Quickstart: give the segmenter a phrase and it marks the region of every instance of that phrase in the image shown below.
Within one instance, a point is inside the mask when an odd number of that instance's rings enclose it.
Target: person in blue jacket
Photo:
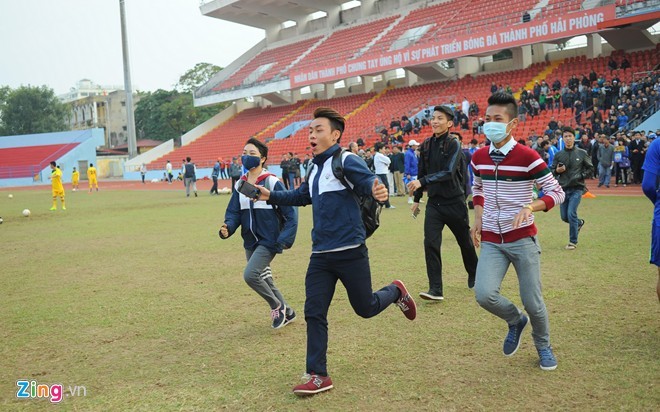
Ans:
[[[345,126],[345,119],[333,109],[320,107],[314,111],[314,118],[309,127],[309,143],[314,157],[308,170],[308,176],[298,189],[286,191],[272,191],[261,189],[260,199],[278,205],[313,206],[312,252],[305,280],[306,301],[304,311],[307,324],[307,356],[304,383],[294,387],[293,392],[300,396],[311,395],[334,388],[327,370],[328,324],[327,316],[338,279],[345,286],[351,306],[360,317],[369,318],[380,313],[395,302],[410,321],[416,317],[416,307],[414,301],[401,281],[396,280],[374,293],[372,286],[365,227],[362,221],[360,208],[354,194],[373,197],[381,203],[388,199],[387,189],[368,168],[364,160],[348,151],[342,153],[343,173],[350,189],[334,176],[332,169],[333,154],[340,150],[339,142]]]
[[[263,201],[254,202],[236,190],[232,194],[225,215],[225,220],[219,232],[221,238],[225,239],[231,236],[240,226],[248,263],[244,271],[244,280],[251,288],[267,301],[271,308],[272,328],[278,329],[292,322],[296,316],[295,311],[289,306],[279,290],[274,284],[270,264],[275,255],[292,246],[296,237],[297,225],[297,212],[295,208],[288,206],[275,207]],[[250,138],[244,148],[242,159],[243,166],[249,171],[240,178],[254,185],[269,188],[275,192],[284,190],[284,186],[276,176],[263,169],[268,153],[268,146],[254,138]]]
[[[654,215],[652,225],[652,237],[651,244],[650,263],[658,266],[658,280],[656,286],[656,293],[660,301],[660,197],[658,193],[660,182],[660,139],[656,138],[651,144],[648,149],[643,166],[644,173],[642,183],[642,189],[647,198],[654,204]]]
[[[405,180],[406,185],[410,182],[417,179],[418,171],[418,160],[417,156],[415,152],[419,146],[419,143],[414,139],[409,141],[407,149],[404,156]],[[413,204],[413,200],[412,193],[410,193],[408,199],[408,204]]]

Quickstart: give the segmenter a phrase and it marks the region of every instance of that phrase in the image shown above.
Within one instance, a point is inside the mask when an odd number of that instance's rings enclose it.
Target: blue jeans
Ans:
[[[536,348],[542,349],[550,346],[548,317],[541,290],[540,269],[540,259],[541,249],[536,237],[527,237],[514,242],[501,244],[488,242],[482,242],[477,269],[475,289],[476,299],[480,306],[504,320],[510,325],[518,323],[521,319],[521,310],[514,305],[511,301],[500,294],[500,286],[511,263],[514,267],[518,278],[520,295],[524,308],[528,315],[532,326],[532,334]]]
[[[599,184],[601,185],[605,185],[609,188],[611,175],[611,170],[609,164],[607,167],[600,164],[598,165],[599,180]]]
[[[564,189],[565,195],[565,200],[560,206],[560,214],[562,221],[569,223],[569,242],[573,244],[578,244],[578,233],[579,219],[577,214],[577,210],[581,200],[583,192],[583,188],[568,188]]]

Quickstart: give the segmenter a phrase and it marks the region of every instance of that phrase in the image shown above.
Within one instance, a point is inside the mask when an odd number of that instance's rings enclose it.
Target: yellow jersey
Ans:
[[[89,167],[87,170],[87,175],[89,180],[95,180],[96,178],[96,168],[94,167]]]
[[[72,171],[72,181],[74,181],[74,182],[79,180],[79,173],[78,171],[74,171],[73,173]]]
[[[62,192],[64,189],[62,183],[62,171],[58,168],[56,168],[51,171],[52,190],[55,192]]]

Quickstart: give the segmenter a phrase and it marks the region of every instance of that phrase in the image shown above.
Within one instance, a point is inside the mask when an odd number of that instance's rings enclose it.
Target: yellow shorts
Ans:
[[[64,197],[64,190],[53,190],[52,192],[52,196],[55,197]]]
[[[79,184],[79,180],[73,180],[72,183],[72,185],[77,185]]]
[[[98,187],[98,184],[97,179],[90,179],[89,182],[89,186],[90,188],[94,186],[97,187]]]

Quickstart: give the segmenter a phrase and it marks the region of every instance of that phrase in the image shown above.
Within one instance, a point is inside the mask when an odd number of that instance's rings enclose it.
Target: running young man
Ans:
[[[342,153],[343,174],[351,189],[334,176],[332,165],[333,154],[340,150],[339,142],[345,127],[345,119],[335,110],[328,108],[317,108],[309,128],[309,140],[314,156],[308,171],[307,179],[295,190],[271,192],[262,188],[260,200],[267,200],[272,204],[301,206],[313,204],[312,253],[306,276],[305,285],[306,290],[305,317],[307,324],[307,354],[305,382],[293,388],[293,392],[300,396],[311,395],[334,388],[327,370],[328,322],[327,318],[328,310],[334,294],[337,281],[341,281],[346,289],[351,306],[358,315],[367,318],[377,315],[395,302],[410,321],[416,318],[415,303],[402,282],[397,280],[374,293],[372,287],[365,228],[362,222],[360,209],[354,195],[372,196],[381,203],[388,199],[388,190],[367,167],[364,161],[358,156],[349,152]]]
[[[225,215],[225,221],[220,230],[220,237],[225,239],[232,235],[240,226],[248,263],[244,271],[244,281],[268,303],[271,309],[272,327],[278,329],[293,321],[296,316],[295,312],[286,302],[273,280],[270,264],[275,255],[291,247],[295,239],[297,228],[297,212],[293,207],[283,206],[276,210],[264,201],[254,202],[236,190],[232,194]],[[258,139],[252,138],[247,141],[242,158],[243,165],[249,171],[240,179],[256,186],[264,186],[276,191],[285,189],[276,176],[262,169],[268,154],[268,147]]]
[[[51,174],[49,178],[52,184],[52,207],[49,209],[52,211],[57,211],[57,197],[60,197],[61,201],[62,210],[66,210],[65,203],[65,199],[64,188],[62,182],[62,172],[56,165],[55,161],[50,161]]]
[[[540,268],[540,249],[533,213],[537,211],[546,211],[564,201],[564,192],[546,164],[535,150],[517,143],[511,134],[519,123],[515,97],[505,93],[494,93],[488,100],[484,133],[492,144],[473,153],[471,165],[474,171],[473,194],[475,221],[471,230],[474,244],[482,249],[477,267],[475,291],[477,302],[485,309],[507,322],[509,330],[504,342],[503,351],[505,356],[514,356],[520,345],[522,333],[530,320],[532,325],[532,334],[540,359],[540,367],[544,370],[554,370],[558,365],[550,345],[548,316],[541,289]],[[514,265],[518,279],[521,299],[529,318],[509,300],[500,294],[500,286],[510,264]],[[532,202],[534,184],[541,185],[544,195]]]
[[[408,190],[414,193],[414,200],[410,209],[415,216],[419,211],[419,203],[425,190],[428,196],[428,203],[425,211],[424,228],[424,250],[429,290],[419,294],[422,299],[433,301],[444,301],[441,249],[445,225],[452,232],[460,249],[464,267],[467,273],[467,284],[470,289],[474,287],[478,258],[470,234],[469,216],[466,201],[465,186],[467,170],[466,159],[461,149],[461,144],[457,137],[449,132],[453,124],[454,114],[449,106],[434,106],[430,123],[433,132],[432,136],[424,140],[419,149],[418,178],[408,183]]]

